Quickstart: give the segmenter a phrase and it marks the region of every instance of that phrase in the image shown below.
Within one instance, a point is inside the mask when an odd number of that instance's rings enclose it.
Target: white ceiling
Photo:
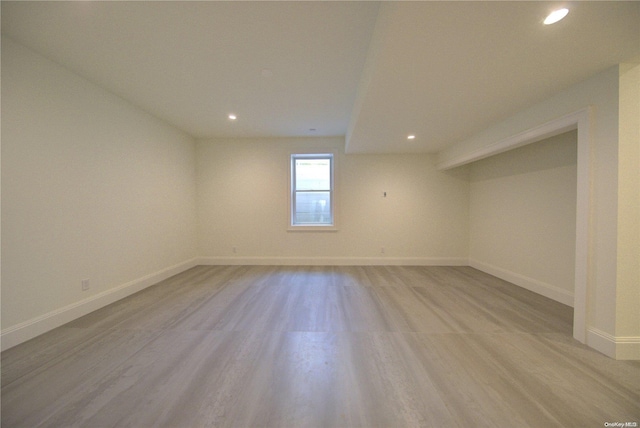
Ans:
[[[347,151],[373,153],[438,151],[471,135],[512,114],[619,62],[640,61],[640,2],[570,2],[568,18],[550,27],[541,24],[548,11],[568,2],[263,2],[10,2],[2,1],[2,33],[198,138],[220,137],[347,136]],[[226,118],[232,112],[239,116],[233,123]],[[412,142],[405,139],[410,132],[417,136]]]

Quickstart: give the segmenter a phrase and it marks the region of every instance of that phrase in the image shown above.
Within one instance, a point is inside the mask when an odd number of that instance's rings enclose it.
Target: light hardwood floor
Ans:
[[[614,361],[572,340],[572,309],[468,267],[335,267],[201,266],[190,270],[39,337],[2,353],[2,427],[297,427],[310,426],[411,427],[604,427],[606,422],[640,422],[640,362]]]

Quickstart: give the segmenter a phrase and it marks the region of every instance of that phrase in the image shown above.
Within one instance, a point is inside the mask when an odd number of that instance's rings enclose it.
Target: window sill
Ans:
[[[289,226],[286,232],[336,232],[339,230],[334,226],[310,226],[302,225],[300,226]]]

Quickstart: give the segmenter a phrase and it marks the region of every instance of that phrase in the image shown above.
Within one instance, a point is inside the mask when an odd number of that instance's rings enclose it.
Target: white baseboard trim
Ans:
[[[617,337],[610,334],[594,328],[587,328],[587,345],[609,357],[619,360],[640,360],[640,337]]]
[[[544,282],[532,278],[501,268],[473,259],[469,259],[469,266],[507,281],[526,289],[572,307],[574,306],[574,297],[573,293]]]
[[[202,257],[198,259],[198,264],[203,265],[295,265],[302,266],[306,265],[323,266],[358,266],[381,265],[414,266],[465,266],[469,264],[467,258],[443,257],[444,258],[436,257],[432,258],[426,257]]]
[[[184,262],[120,285],[82,300],[5,329],[0,332],[0,349],[3,351],[40,335],[96,310],[108,305],[168,278],[198,265],[196,258]]]

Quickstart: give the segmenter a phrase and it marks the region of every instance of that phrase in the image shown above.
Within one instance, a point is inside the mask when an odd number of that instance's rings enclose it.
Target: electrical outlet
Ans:
[[[83,279],[81,282],[82,291],[85,291],[90,289],[90,280],[88,279]]]
[[[233,246],[235,247],[232,247],[232,251],[234,254],[237,253],[237,247]]]
[[[385,248],[383,247],[381,247],[381,254],[385,254]]]

